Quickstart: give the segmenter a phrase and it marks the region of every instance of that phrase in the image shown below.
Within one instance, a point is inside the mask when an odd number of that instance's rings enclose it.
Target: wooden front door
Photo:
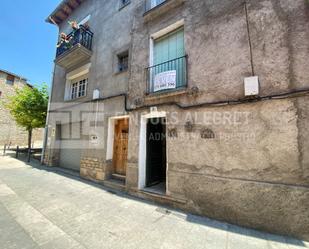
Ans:
[[[129,120],[127,119],[123,119],[119,120],[116,120],[115,123],[114,147],[113,159],[114,173],[125,176],[126,174],[127,159],[128,153],[128,142],[129,124]]]

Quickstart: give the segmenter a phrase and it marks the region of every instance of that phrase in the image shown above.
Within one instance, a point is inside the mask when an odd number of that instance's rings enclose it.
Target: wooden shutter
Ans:
[[[153,64],[158,66],[154,67],[152,74],[155,75],[166,71],[175,70],[177,74],[177,78],[176,87],[180,87],[185,85],[186,81],[186,71],[185,73],[186,68],[185,63],[186,63],[185,58],[179,59],[185,55],[184,40],[184,32],[183,27],[165,36],[154,41],[154,45]]]
[[[185,53],[184,48],[184,32],[182,27],[181,29],[180,29],[169,34],[163,37],[156,40],[155,39],[154,46],[154,65],[155,65],[169,61],[180,57],[184,56]]]

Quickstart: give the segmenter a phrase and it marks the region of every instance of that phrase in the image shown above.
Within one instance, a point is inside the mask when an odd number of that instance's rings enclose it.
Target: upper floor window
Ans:
[[[71,92],[71,99],[75,99],[80,98],[86,96],[87,92],[88,77],[87,79],[84,75],[84,77],[79,78],[75,80],[72,80],[71,89],[70,94]]]
[[[11,75],[7,75],[6,83],[10,85],[13,85],[14,83],[15,77]]]
[[[117,56],[118,58],[118,72],[123,72],[128,70],[129,64],[129,55],[128,51],[123,53]]]
[[[71,71],[66,74],[66,80],[64,92],[64,101],[68,101],[86,96],[87,96],[87,88],[89,80],[89,71],[91,66],[91,62],[86,64],[76,69]]]
[[[119,10],[120,9],[124,7],[129,4],[130,4],[131,0],[120,0]]]
[[[146,11],[148,11],[165,2],[167,0],[146,0]]]
[[[148,92],[157,92],[167,90],[177,89],[186,87],[187,68],[186,67],[187,63],[186,60],[184,42],[184,30],[182,26],[181,28],[153,40],[153,46],[151,50],[152,52],[152,58],[151,65],[148,69]]]
[[[157,6],[166,1],[167,0],[151,0],[151,4],[152,8]]]

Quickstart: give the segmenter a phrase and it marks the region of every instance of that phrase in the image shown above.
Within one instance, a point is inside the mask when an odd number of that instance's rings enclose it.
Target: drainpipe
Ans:
[[[42,152],[41,159],[41,164],[44,164],[44,160],[46,149],[48,139],[49,125],[49,119],[50,113],[49,115],[51,102],[52,97],[54,82],[55,72],[56,66],[54,63],[53,70],[51,85],[50,96],[49,96],[47,112],[45,128],[44,129],[44,136]]]
[[[49,125],[49,116],[51,102],[52,96],[53,91],[55,74],[56,69],[56,65],[54,62],[52,77],[51,83],[50,94],[49,98],[47,111],[46,122],[44,130],[43,146],[42,150],[41,161],[42,166],[44,163],[44,161],[46,149],[48,139]],[[60,29],[58,25],[53,19],[50,15],[49,20],[58,27],[58,34],[60,31]]]
[[[251,70],[252,76],[255,76],[254,64],[253,59],[253,53],[251,37],[250,23],[249,20],[248,7],[247,0],[244,0],[244,4],[245,14],[247,30],[248,40],[249,46],[250,58]]]

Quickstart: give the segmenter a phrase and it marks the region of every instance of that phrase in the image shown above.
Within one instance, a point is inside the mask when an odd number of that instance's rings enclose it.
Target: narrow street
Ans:
[[[265,248],[284,249],[309,248],[309,243],[293,239],[242,228],[204,218],[175,211],[168,212],[165,208],[119,193],[115,193],[100,186],[60,172],[54,169],[49,169],[36,164],[28,165],[13,158],[0,156],[0,249],[20,249],[41,248],[48,249],[115,248],[177,248],[238,249]]]

